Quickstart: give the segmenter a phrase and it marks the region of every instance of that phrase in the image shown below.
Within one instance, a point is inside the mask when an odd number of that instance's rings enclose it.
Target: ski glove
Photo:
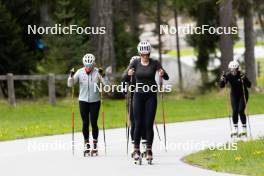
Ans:
[[[99,73],[103,78],[105,75],[103,68],[100,67],[98,70]]]
[[[72,78],[75,73],[74,69],[73,67],[70,71],[70,77]]]

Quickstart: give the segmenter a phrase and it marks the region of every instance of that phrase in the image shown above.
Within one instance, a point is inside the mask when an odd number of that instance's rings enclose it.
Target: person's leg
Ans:
[[[85,142],[89,143],[89,108],[88,103],[83,101],[79,101],[80,114],[82,119],[83,125],[82,124],[82,129],[84,140]]]
[[[247,97],[241,96],[239,103],[239,114],[242,125],[242,133],[246,133],[247,129],[247,118],[245,112],[246,104],[248,100],[248,95],[245,96]],[[245,99],[246,97],[246,101],[245,103]]]
[[[150,93],[152,94],[149,94],[145,104],[145,120],[146,132],[147,144],[147,148],[150,149],[152,148],[153,139],[154,137],[154,133],[153,126],[155,118],[157,106],[157,95],[154,93]]]
[[[144,109],[144,94],[140,93],[136,93],[134,94],[133,103],[133,111],[135,123],[134,138],[134,147],[135,149],[139,149],[140,145],[141,136],[142,124],[142,120],[145,118],[143,113],[142,113]]]
[[[237,96],[231,95],[230,100],[231,98],[231,104],[233,113],[232,118],[234,127],[235,126],[237,126],[238,122],[238,117],[239,103],[239,98]]]
[[[97,102],[89,103],[90,109],[90,115],[92,130],[92,135],[94,140],[97,140],[98,138],[99,131],[98,126],[98,121],[100,106],[100,101]]]

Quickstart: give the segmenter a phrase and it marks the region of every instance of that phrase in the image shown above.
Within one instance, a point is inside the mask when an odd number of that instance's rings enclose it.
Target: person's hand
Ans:
[[[226,78],[224,74],[223,74],[220,79],[222,81],[226,82]]]
[[[98,71],[101,76],[102,77],[106,76],[105,75],[103,68],[99,67],[101,68],[98,68]]]
[[[164,71],[165,70],[161,69],[157,72],[159,72],[159,76],[162,77],[164,76]]]
[[[74,77],[73,76],[75,72],[73,67],[70,71],[70,77]]]
[[[241,79],[244,80],[246,77],[246,75],[242,73],[241,75]]]
[[[134,75],[134,71],[135,72],[133,68],[132,68],[128,70],[128,75],[130,76]]]

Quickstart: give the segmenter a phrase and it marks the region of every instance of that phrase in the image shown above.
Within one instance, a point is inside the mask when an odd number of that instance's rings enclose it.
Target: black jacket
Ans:
[[[237,75],[233,75],[229,72],[223,75],[225,77],[225,81],[221,80],[220,83],[220,88],[224,88],[227,82],[229,82],[231,89],[231,95],[242,96],[243,96],[243,90],[242,83],[243,83],[245,94],[246,95],[248,95],[248,90],[246,89],[251,87],[251,83],[245,75],[239,71],[238,71]]]

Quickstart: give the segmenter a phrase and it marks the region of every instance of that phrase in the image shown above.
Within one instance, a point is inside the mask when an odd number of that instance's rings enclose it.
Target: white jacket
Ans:
[[[68,81],[68,87],[72,87],[75,83],[79,82],[79,101],[92,102],[96,102],[100,101],[100,93],[98,88],[100,85],[100,83],[103,83],[105,85],[110,85],[110,84],[109,80],[105,77],[103,79],[99,73],[97,68],[95,68],[88,74],[86,73],[85,68],[85,67],[78,69],[74,76],[72,77],[69,76]]]

